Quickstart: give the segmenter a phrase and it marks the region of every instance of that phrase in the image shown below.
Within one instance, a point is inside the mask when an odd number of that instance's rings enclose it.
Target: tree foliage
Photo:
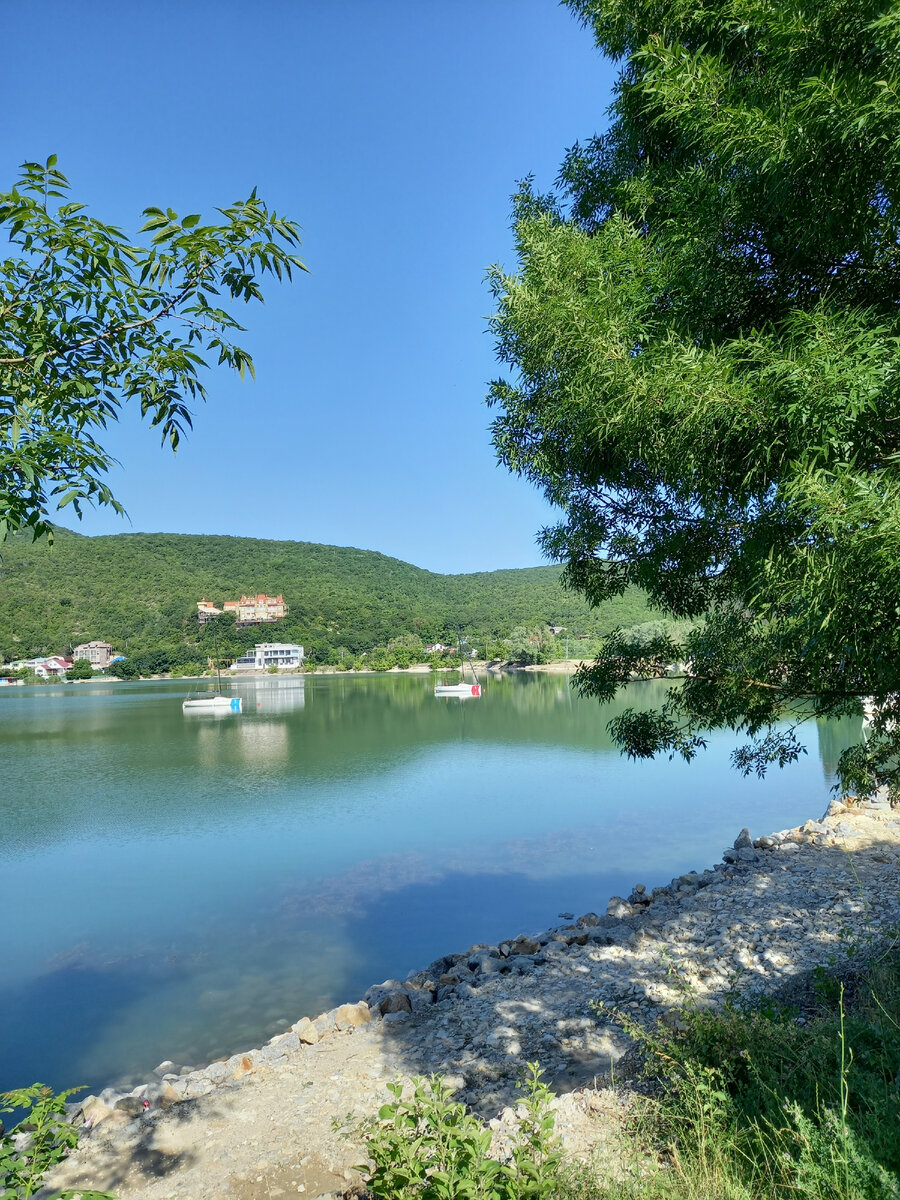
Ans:
[[[113,460],[98,439],[127,403],[134,404],[174,451],[191,420],[190,404],[206,394],[199,370],[214,360],[243,374],[254,371],[250,355],[231,340],[243,328],[224,304],[262,299],[259,276],[291,277],[293,269],[306,269],[294,252],[300,241],[298,226],[270,211],[256,193],[219,211],[217,223],[202,223],[199,213],[180,217],[172,209],[145,208],[144,242],[133,242],[121,230],[86,214],[85,206],[68,200],[69,183],[51,156],[45,164],[25,163],[14,189],[0,195],[0,223],[13,250],[0,264],[0,541],[8,531],[29,527],[36,536],[50,531],[48,512],[71,503],[78,513],[86,500],[120,509],[104,478]]]
[[[603,699],[632,674],[683,661],[687,676],[655,718],[625,716],[614,732],[630,754],[695,753],[705,728],[728,727],[750,735],[736,759],[741,769],[761,771],[800,753],[793,731],[773,731],[780,718],[860,712],[860,697],[873,696],[880,714],[873,737],[841,760],[844,786],[866,790],[894,776],[900,742],[900,607],[900,253],[897,206],[900,164],[900,9],[874,0],[803,0],[791,5],[760,0],[567,0],[601,48],[622,62],[607,132],[569,150],[553,194],[541,195],[527,182],[515,199],[518,272],[493,271],[498,354],[512,372],[492,385],[495,445],[504,464],[538,484],[566,519],[542,534],[544,548],[565,566],[565,581],[596,604],[637,584],[664,614],[693,623],[684,637],[637,646],[615,636],[579,681],[582,691]]]
[[[72,680],[84,680],[93,678],[93,670],[89,659],[80,658],[75,660],[70,668],[66,672],[67,679]]]

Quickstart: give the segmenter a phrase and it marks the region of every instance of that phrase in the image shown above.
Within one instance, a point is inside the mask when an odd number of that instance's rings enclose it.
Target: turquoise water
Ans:
[[[0,1090],[40,1080],[56,1086],[137,1080],[166,1057],[190,1066],[258,1044],[297,1018],[358,997],[369,983],[419,968],[440,954],[557,923],[559,912],[602,911],[609,896],[714,863],[744,824],[756,835],[818,815],[826,805],[837,753],[859,733],[853,722],[806,727],[808,756],[761,782],[740,777],[728,766],[732,737],[713,735],[709,751],[694,763],[629,763],[612,749],[604,726],[614,712],[659,699],[661,684],[636,684],[606,709],[575,697],[563,676],[516,675],[490,683],[481,701],[436,700],[433,676],[337,676],[234,683],[245,702],[241,717],[181,713],[184,684],[111,682],[0,691],[0,1065]]]

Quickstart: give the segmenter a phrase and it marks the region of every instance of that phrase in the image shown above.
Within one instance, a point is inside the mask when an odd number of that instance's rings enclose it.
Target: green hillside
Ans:
[[[632,625],[651,618],[641,593],[632,592],[593,611],[559,585],[559,568],[551,566],[460,575],[438,575],[376,552],[309,543],[220,536],[160,534],[125,534],[90,538],[59,529],[52,546],[17,536],[3,544],[0,568],[0,652],[5,660],[60,651],[85,640],[103,639],[132,656],[181,648],[181,661],[196,659],[209,637],[198,628],[196,601],[204,596],[217,604],[245,593],[283,593],[291,614],[271,628],[270,639],[300,641],[322,662],[341,648],[355,655],[408,633],[427,641],[455,639],[456,629],[481,639],[503,638],[516,626],[562,625],[579,633],[600,634],[617,625]],[[226,653],[261,639],[259,629],[235,630],[222,618]]]

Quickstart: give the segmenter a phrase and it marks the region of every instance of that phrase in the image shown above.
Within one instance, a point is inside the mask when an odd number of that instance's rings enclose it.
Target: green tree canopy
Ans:
[[[90,661],[84,658],[79,658],[74,661],[72,667],[66,671],[66,675],[69,680],[83,680],[93,678],[93,671]]]
[[[52,157],[45,164],[25,163],[13,191],[0,195],[0,222],[13,251],[0,265],[0,541],[10,531],[28,526],[36,536],[50,531],[48,513],[71,502],[77,512],[85,500],[120,508],[104,479],[112,460],[98,438],[127,402],[139,404],[142,414],[174,450],[190,422],[190,402],[205,394],[198,370],[213,360],[244,373],[254,369],[249,355],[230,339],[242,327],[222,302],[261,300],[259,276],[291,277],[294,268],[306,269],[294,252],[300,241],[298,226],[270,211],[256,193],[218,212],[218,223],[204,224],[197,213],[180,218],[172,209],[146,208],[143,243],[132,242],[122,231],[87,215],[82,205],[67,200],[69,184]]]
[[[538,484],[566,518],[541,536],[571,586],[596,603],[637,583],[664,614],[684,621],[707,617],[678,643],[666,635],[638,647],[614,635],[579,681],[584,692],[604,699],[634,670],[652,673],[666,662],[685,661],[687,677],[658,714],[626,714],[613,731],[631,755],[698,751],[706,728],[729,727],[750,735],[735,760],[746,771],[792,760],[801,751],[794,733],[772,731],[779,718],[860,712],[860,697],[873,696],[880,712],[873,737],[841,760],[843,784],[867,790],[896,773],[900,711],[900,258],[897,203],[900,180],[900,7],[871,0],[697,0],[567,0],[604,51],[622,62],[607,132],[567,152],[554,194],[541,195],[527,182],[516,197],[517,273],[492,272],[498,354],[512,372],[492,385],[495,445],[504,464]]]

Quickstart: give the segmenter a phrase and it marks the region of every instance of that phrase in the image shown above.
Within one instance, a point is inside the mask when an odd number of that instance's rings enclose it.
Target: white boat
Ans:
[[[242,701],[241,697],[210,693],[204,696],[187,697],[182,704],[183,711],[205,711],[242,713]]]
[[[437,698],[442,696],[463,698],[480,697],[482,693],[482,689],[479,683],[467,683],[461,682],[456,684],[446,684],[436,685],[434,689],[434,694]]]
[[[461,677],[460,682],[453,684],[442,683],[435,686],[434,691],[435,697],[455,697],[461,699],[478,698],[482,697],[482,686],[478,681],[474,668],[469,660],[469,665],[472,672],[472,683],[466,683]],[[460,657],[462,661],[461,672],[464,673],[466,659],[472,656],[464,653],[462,637],[458,634],[458,646]]]
[[[183,700],[182,706],[183,712],[203,712],[223,714],[242,712],[242,699],[238,696],[229,696],[221,693],[221,680],[216,632],[213,626],[213,634],[216,657],[216,670],[218,690],[214,693],[191,694]]]

